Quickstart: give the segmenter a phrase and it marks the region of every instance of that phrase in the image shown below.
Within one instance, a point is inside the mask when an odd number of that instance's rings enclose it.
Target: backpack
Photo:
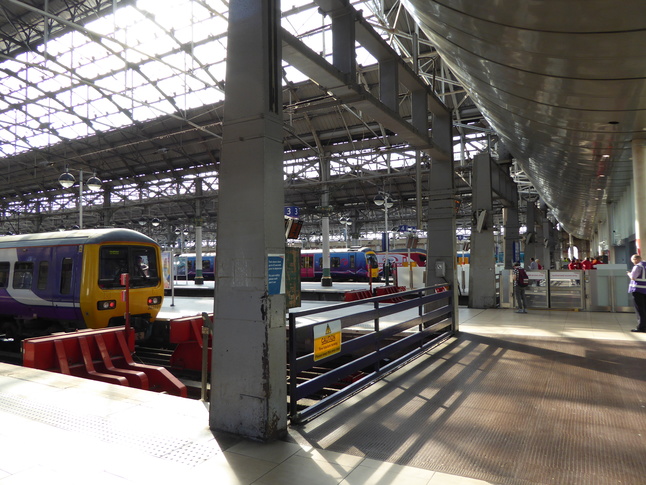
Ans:
[[[524,269],[519,267],[518,272],[517,285],[521,287],[525,287],[529,285],[529,278],[525,270]]]

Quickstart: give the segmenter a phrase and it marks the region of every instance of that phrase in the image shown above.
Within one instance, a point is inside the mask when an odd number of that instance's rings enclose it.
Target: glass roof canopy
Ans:
[[[0,53],[0,161],[34,151],[38,164],[46,164],[48,149],[75,140],[88,139],[165,117],[172,117],[197,129],[202,127],[191,120],[190,110],[223,102],[226,67],[228,0],[123,0],[108,14],[94,15],[95,20],[73,21],[32,8],[36,16],[47,17],[52,34],[40,33],[44,40],[31,50],[20,45],[21,52],[11,57]],[[296,36],[305,44],[331,61],[332,39],[330,18],[320,14],[317,3],[304,0],[283,0],[282,27]],[[409,169],[415,165],[415,152],[357,148],[332,158],[330,168],[333,175],[354,174],[359,166],[373,177],[380,172],[390,174],[391,170]],[[405,24],[405,32],[390,25],[404,17],[400,0],[359,0],[351,3],[403,58],[411,59],[411,54],[397,36],[407,40],[415,26]],[[34,214],[41,210],[64,213],[76,205],[76,195],[53,190],[44,184],[41,190],[26,197],[5,202],[4,211],[7,221],[17,213]],[[154,188],[113,178],[111,202],[145,200],[147,195],[189,193],[194,175],[189,175],[179,184],[171,174],[159,173]],[[320,177],[317,156],[302,158],[295,154],[284,165],[286,181],[297,178],[315,180]],[[455,143],[455,157],[471,156],[483,149],[477,133],[463,135],[463,144]],[[284,85],[294,84],[308,80],[299,71],[283,62]],[[357,66],[373,66],[378,63],[367,51],[356,44]],[[210,190],[217,190],[218,178],[212,168],[201,172]],[[101,207],[101,194],[86,195],[85,205]],[[103,10],[110,2],[79,0],[75,4],[102,4]],[[420,68],[434,61],[420,59]],[[219,136],[206,131],[205,136]]]
[[[37,50],[20,54],[14,59],[6,59],[0,63],[0,158],[38,148],[47,147],[67,140],[90,136],[101,131],[107,131],[210,104],[223,100],[226,64],[227,1],[219,0],[139,0],[131,4],[118,8],[112,14],[95,20],[40,45]],[[283,3],[289,7],[283,14],[283,26],[317,52],[326,53],[326,45],[331,47],[331,34],[314,3],[303,0],[295,0]],[[297,70],[285,64],[285,79],[295,83],[305,79]],[[358,49],[358,63],[371,64],[376,62],[364,49]],[[370,9],[375,2],[363,1],[354,4]]]

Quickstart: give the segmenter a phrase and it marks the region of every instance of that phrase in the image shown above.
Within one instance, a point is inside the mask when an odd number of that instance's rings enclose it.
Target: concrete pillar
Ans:
[[[455,331],[458,331],[458,289],[456,271],[456,258],[457,252],[456,243],[455,198],[451,124],[451,117],[448,112],[440,115],[435,114],[432,125],[432,132],[433,142],[447,154],[445,156],[433,158],[429,177],[429,197],[427,227],[427,284],[431,285],[449,282],[453,290]]]
[[[324,183],[322,190],[321,209],[323,213],[321,225],[322,233],[322,273],[321,286],[325,287],[329,287],[333,286],[330,268],[330,247],[329,240],[330,236],[329,219],[331,208],[329,204],[329,188],[327,184],[330,173],[330,164],[328,158],[323,157],[320,161],[320,167],[321,179]]]
[[[635,223],[635,234],[637,250],[641,255],[643,247],[646,243],[646,162],[646,139],[634,139],[632,143],[633,177],[634,183]]]
[[[518,205],[503,208],[503,214],[504,238],[504,269],[513,269],[513,263],[520,260],[519,255],[520,250],[519,243],[520,239],[519,232],[520,223],[519,225]]]
[[[528,200],[526,206],[526,224],[527,230],[525,235],[524,256],[524,268],[529,268],[530,258],[536,258],[536,224],[537,208],[534,201]]]
[[[285,297],[276,286],[273,276],[279,276],[285,252],[283,170],[283,131],[281,85],[280,5],[278,0],[234,0],[229,3],[229,17],[226,94],[220,174],[215,299],[214,344],[212,356],[212,383],[209,425],[212,429],[262,441],[274,440],[283,436],[287,427]]]
[[[494,250],[492,181],[491,176],[491,156],[487,153],[483,153],[476,156],[473,163],[473,197],[474,223],[471,229],[471,239],[468,307],[473,308],[492,308],[496,306],[495,267]],[[480,228],[478,222],[484,215],[483,222]]]
[[[202,250],[202,196],[203,194],[202,179],[197,177],[196,182],[196,188],[195,192],[196,196],[195,213],[195,236],[196,266],[195,270],[196,272],[194,282],[195,285],[204,285],[203,271]]]

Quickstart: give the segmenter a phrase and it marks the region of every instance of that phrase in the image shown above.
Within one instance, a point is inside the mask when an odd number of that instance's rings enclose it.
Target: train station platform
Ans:
[[[201,402],[0,363],[0,484],[107,484],[199,482],[223,484],[403,484],[407,485],[506,484],[642,484],[646,475],[646,334],[631,333],[636,318],[633,314],[543,311],[516,314],[511,310],[475,310],[463,308],[459,312],[461,333],[307,424],[290,427],[286,439],[266,445],[212,433],[208,427],[208,408]]]

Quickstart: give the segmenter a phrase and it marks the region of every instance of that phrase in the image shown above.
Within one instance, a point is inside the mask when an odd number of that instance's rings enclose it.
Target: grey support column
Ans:
[[[530,200],[526,200],[526,225],[527,231],[525,235],[524,256],[524,267],[529,268],[530,258],[536,258],[536,231],[535,227],[536,223],[536,217],[537,209],[534,201]]]
[[[458,296],[456,272],[456,240],[454,175],[452,149],[451,120],[449,112],[439,115],[435,114],[432,126],[433,140],[437,147],[444,151],[446,155],[433,157],[432,161],[429,179],[429,196],[427,230],[427,284],[431,285],[449,282],[453,290],[455,331],[458,331]]]
[[[322,240],[322,271],[321,286],[326,287],[330,287],[333,285],[331,276],[330,261],[330,246],[329,242],[330,238],[329,219],[331,208],[329,204],[329,186],[326,184],[329,179],[330,164],[328,158],[322,157],[320,161],[320,166],[321,180],[324,182],[321,203],[322,218],[321,222]]]
[[[234,0],[230,2],[229,19],[226,94],[223,131],[218,214],[217,265],[210,416],[211,429],[264,441],[277,439],[286,433],[286,356],[285,297],[270,280],[270,276],[279,274],[285,250],[283,172],[283,136],[281,82],[280,4],[278,0]]]
[[[504,264],[505,269],[512,269],[513,267],[514,260],[519,260],[519,254],[514,254],[514,246],[516,246],[517,252],[521,252],[518,243],[520,239],[519,232],[519,227],[518,204],[503,209],[504,241],[505,248],[504,251]]]
[[[633,139],[632,144],[633,173],[634,189],[635,215],[635,232],[636,244],[639,252],[644,258],[644,246],[646,246],[646,139]]]
[[[473,208],[475,212],[474,223],[471,230],[471,242],[469,288],[469,308],[492,308],[496,306],[495,268],[493,222],[493,202],[491,172],[491,156],[487,153],[483,153],[476,156],[473,163]]]
[[[194,285],[204,285],[203,271],[202,250],[202,197],[203,193],[202,180],[200,177],[195,180],[196,184],[195,193],[196,197],[195,206],[195,240],[196,260],[195,273]]]

